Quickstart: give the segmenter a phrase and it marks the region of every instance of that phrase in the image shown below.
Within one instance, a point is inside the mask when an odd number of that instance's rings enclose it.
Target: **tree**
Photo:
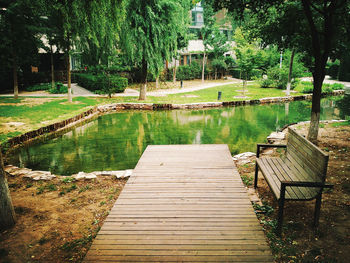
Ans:
[[[139,100],[146,100],[147,77],[149,72],[157,77],[164,66],[164,61],[175,56],[177,49],[177,42],[179,34],[183,29],[184,22],[184,12],[189,12],[183,8],[182,2],[173,0],[152,0],[148,1],[134,0],[130,0],[127,7],[127,13],[125,23],[123,29],[122,45],[125,53],[128,56],[130,63],[140,68],[142,77],[141,83]]]
[[[62,0],[49,1],[47,0],[46,4],[49,20],[54,22],[50,24],[52,31],[56,33],[53,41],[60,49],[64,50],[65,54],[67,72],[68,94],[68,101],[72,103],[71,88],[71,83],[70,58],[73,47],[78,50],[92,54],[98,50],[97,59],[92,61],[98,63],[102,60],[107,60],[108,56],[115,47],[118,39],[118,32],[121,22],[124,18],[124,14],[125,0],[105,0],[101,1],[93,0],[88,1],[78,0]]]
[[[213,33],[215,24],[215,19],[214,14],[215,16],[214,10],[212,6],[212,1],[210,0],[206,0],[208,1],[204,1],[203,7],[203,11],[204,27],[202,27],[201,32],[204,48],[202,64],[202,82],[204,82],[205,71],[206,59],[207,54],[211,48],[210,45],[212,41],[213,37]]]
[[[8,187],[6,178],[5,174],[1,147],[0,150],[0,229],[3,230],[12,227],[15,223],[16,219],[14,210]]]
[[[295,44],[299,50],[303,51],[307,54],[306,59],[309,68],[313,76],[313,93],[311,115],[311,122],[307,138],[313,142],[317,142],[320,113],[320,103],[323,80],[324,80],[326,63],[329,58],[342,44],[346,42],[350,35],[346,26],[350,20],[350,0],[327,0],[321,1],[299,0],[290,1],[274,0],[264,0],[260,1],[246,0],[233,0],[229,1],[221,0],[215,0],[214,7],[219,9],[225,7],[229,9],[237,18],[243,19],[243,13],[247,10],[255,14],[262,14],[271,8],[276,10],[281,14],[286,14],[284,17],[289,24],[292,24],[299,20],[307,26],[303,28],[296,28],[294,36],[296,38]],[[300,16],[296,18],[288,15],[288,12],[284,12],[287,2],[294,5],[294,7],[300,10]],[[258,21],[262,24],[269,22],[268,16],[261,16],[262,20]]]
[[[212,65],[215,71],[215,81],[217,78],[217,71],[221,69],[222,70],[226,69],[227,67],[225,60],[224,54],[229,50],[228,40],[224,33],[222,33],[217,25],[216,24],[213,28],[211,37],[209,35],[207,42],[211,48],[210,52],[210,56],[213,58]]]
[[[18,75],[19,69],[23,70],[25,66],[29,63],[35,64],[35,59],[37,56],[37,51],[41,42],[38,36],[41,28],[39,27],[41,12],[41,1],[39,0],[34,1],[28,0],[20,0],[18,1],[2,1],[0,5],[0,33],[1,37],[0,46],[0,59],[6,62],[7,65],[12,68],[14,94],[14,98],[18,98]]]

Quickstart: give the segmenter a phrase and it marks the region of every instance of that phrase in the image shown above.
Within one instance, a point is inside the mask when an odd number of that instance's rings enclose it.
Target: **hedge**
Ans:
[[[74,81],[78,83],[78,85],[96,93],[103,93],[107,94],[111,92],[112,93],[118,93],[123,92],[128,85],[128,79],[117,75],[112,75],[109,77],[105,76],[107,75],[100,74],[96,75],[83,73],[77,73],[73,74]]]

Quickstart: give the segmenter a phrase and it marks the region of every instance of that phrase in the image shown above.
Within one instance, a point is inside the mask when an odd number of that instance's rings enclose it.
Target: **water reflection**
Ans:
[[[255,151],[257,142],[263,142],[270,133],[282,127],[286,124],[306,120],[310,117],[310,102],[301,101],[284,104],[259,105],[251,106],[202,110],[150,111],[126,111],[105,115],[83,126],[77,128],[55,139],[33,145],[19,149],[17,153],[12,156],[10,160],[13,164],[40,170],[49,170],[55,174],[69,175],[80,171],[113,170],[133,168],[148,144],[228,144],[232,154],[249,151]],[[334,103],[328,99],[322,101],[321,119],[329,119],[344,118],[348,109],[349,101],[339,100]]]

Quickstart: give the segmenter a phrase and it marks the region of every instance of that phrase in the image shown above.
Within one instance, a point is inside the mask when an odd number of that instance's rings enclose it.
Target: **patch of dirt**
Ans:
[[[200,96],[194,95],[184,95],[180,97],[191,98],[195,98]]]
[[[270,189],[260,173],[257,192],[265,205],[265,210],[272,207],[273,211],[271,215],[260,215],[259,217],[274,254],[277,262],[348,262],[350,255],[349,245],[350,241],[350,126],[343,126],[335,127],[331,124],[322,124],[319,133],[319,147],[330,155],[326,180],[329,183],[334,185],[334,189],[323,192],[319,227],[316,232],[312,225],[313,221],[315,201],[300,202],[294,201],[286,201],[284,213],[284,226],[282,238],[277,238],[274,232],[277,215],[278,205]],[[248,180],[251,188],[254,175],[255,163],[238,165],[239,171],[243,179]],[[299,133],[306,135],[308,129],[308,125],[298,125],[296,128]],[[273,155],[278,155],[283,154],[283,151],[277,150]]]
[[[116,200],[126,181],[125,179],[114,179],[106,177],[100,177],[92,181],[63,182],[58,179],[48,182],[34,182],[25,178],[9,176],[8,183],[17,218],[16,225],[11,229],[0,233],[0,262],[81,262],[91,244],[92,241]]]
[[[61,98],[39,98],[35,97],[37,98],[25,98],[20,101],[21,102],[13,103],[0,103],[0,106],[23,106],[23,105],[31,107],[43,104],[47,102],[54,101],[52,100],[63,99]],[[21,93],[21,97],[23,94],[23,96],[27,94],[23,93]],[[28,92],[29,94],[33,94],[32,92]],[[49,93],[46,94],[50,95]]]

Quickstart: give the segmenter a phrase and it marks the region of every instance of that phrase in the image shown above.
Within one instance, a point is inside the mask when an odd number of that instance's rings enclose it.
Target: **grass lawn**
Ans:
[[[168,95],[165,97],[149,97],[147,101],[155,103],[169,103],[180,104],[185,103],[208,102],[213,102],[217,101],[219,91],[223,92],[220,101],[224,101],[247,100],[258,99],[266,97],[281,97],[286,95],[281,89],[269,88],[260,88],[257,83],[253,82],[254,83],[250,83],[246,86],[244,94],[245,98],[238,98],[243,96],[243,86],[240,84],[234,84],[215,87],[207,89],[200,90],[192,92],[173,94]],[[299,95],[302,93],[292,93],[292,95]]]

